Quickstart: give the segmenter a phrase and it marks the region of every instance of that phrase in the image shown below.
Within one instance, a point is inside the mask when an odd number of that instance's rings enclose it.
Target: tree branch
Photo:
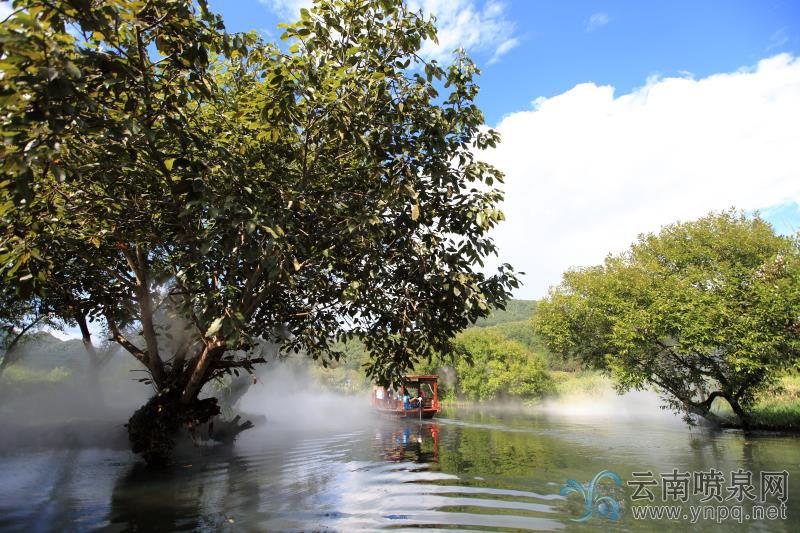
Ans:
[[[121,334],[115,321],[111,318],[109,314],[105,312],[104,316],[113,340],[129,352],[147,368],[152,371],[150,368],[147,354],[132,343],[125,337]]]
[[[12,363],[16,361],[11,355],[18,342],[23,338],[26,333],[43,319],[45,315],[39,315],[30,323],[23,328],[14,338],[8,346],[5,351],[2,362],[0,364],[0,375],[2,375],[3,371]]]
[[[153,312],[147,270],[146,259],[138,243],[135,247],[135,258],[127,249],[123,249],[123,254],[136,277],[136,293],[140,309],[140,321],[142,325],[147,351],[148,366],[153,374],[153,378],[159,387],[163,386],[165,374],[162,361],[159,354],[158,343],[153,321]]]
[[[218,341],[214,341],[207,343],[196,362],[190,378],[183,391],[180,400],[184,404],[188,404],[194,400],[205,382],[205,377],[208,370],[225,351],[224,342]]]

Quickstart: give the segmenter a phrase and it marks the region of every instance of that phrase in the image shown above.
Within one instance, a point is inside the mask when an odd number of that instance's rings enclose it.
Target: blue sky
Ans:
[[[506,35],[517,39],[517,44],[497,61],[489,65],[494,51],[485,49],[471,50],[482,69],[480,104],[490,125],[495,125],[504,115],[529,107],[534,98],[552,96],[566,91],[579,83],[591,81],[601,85],[611,85],[623,93],[639,86],[651,75],[676,75],[688,72],[697,77],[734,70],[781,51],[800,54],[800,2],[760,0],[672,0],[668,2],[596,1],[581,0],[557,1],[527,0],[507,0],[493,3],[502,6],[501,26]],[[267,37],[280,35],[277,24],[291,19],[292,6],[308,2],[285,0],[211,0],[211,7],[222,14],[229,31],[259,30]],[[494,2],[463,2],[481,11]]]
[[[521,1],[509,3],[510,19],[515,21],[521,44],[496,63],[485,68],[481,105],[492,125],[502,115],[524,107],[536,96],[551,96],[566,91],[576,84],[587,81],[614,86],[619,92],[627,92],[640,85],[650,75],[675,75],[685,71],[701,77],[753,64],[766,55],[782,51],[798,52],[800,45],[800,2],[736,1],[672,1],[667,2]],[[600,21],[591,25],[590,20]]]
[[[782,233],[793,234],[800,228],[800,127],[800,1],[691,0],[652,1],[408,0],[412,6],[437,15],[440,45],[425,44],[421,55],[446,62],[452,49],[463,45],[482,69],[480,103],[489,125],[498,129],[503,140],[499,148],[484,157],[506,173],[505,223],[496,233],[501,258],[527,273],[517,297],[541,298],[566,269],[600,263],[607,254],[623,251],[641,232],[657,231],[663,225],[732,207],[760,213]],[[211,0],[212,7],[222,13],[230,31],[258,30],[267,38],[278,38],[277,22],[292,19],[310,0]]]
[[[782,233],[793,234],[800,229],[800,51],[800,1],[742,0],[599,1],[577,0],[407,0],[416,7],[437,15],[441,46],[426,45],[422,55],[446,62],[452,49],[463,45],[482,69],[479,100],[489,125],[498,129],[504,142],[484,157],[506,173],[506,221],[496,234],[501,259],[527,273],[517,297],[540,298],[566,269],[600,263],[607,254],[622,251],[642,232],[657,231],[663,224],[700,217],[710,211],[736,207],[751,212],[758,211]],[[210,0],[211,8],[223,15],[228,31],[258,30],[266,39],[278,40],[278,22],[291,21],[310,0]],[[0,2],[0,16],[9,8]]]

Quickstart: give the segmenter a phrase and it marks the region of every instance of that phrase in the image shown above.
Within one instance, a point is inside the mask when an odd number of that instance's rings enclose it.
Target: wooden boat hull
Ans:
[[[374,409],[381,415],[395,418],[426,419],[431,419],[438,413],[438,409],[432,408],[426,408],[422,409],[422,413],[420,417],[420,408],[406,409],[394,409],[378,407]]]

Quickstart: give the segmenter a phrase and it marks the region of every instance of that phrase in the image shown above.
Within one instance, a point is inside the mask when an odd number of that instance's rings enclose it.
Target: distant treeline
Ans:
[[[537,302],[532,300],[510,300],[504,310],[497,310],[453,338],[453,352],[419,362],[415,367],[415,372],[441,374],[440,389],[442,398],[487,401],[516,398],[521,399],[539,398],[554,389],[549,370],[565,368],[565,362],[551,354],[540,337],[534,333],[532,322]],[[311,370],[320,383],[327,387],[344,392],[353,392],[371,385],[364,375],[362,368],[369,356],[360,341],[355,340],[341,346],[344,354],[340,362],[327,369],[315,367]]]
[[[765,399],[785,396],[786,383],[795,384],[800,358],[800,241],[797,236],[779,236],[765,220],[733,209],[692,221],[667,225],[658,233],[642,235],[624,253],[608,257],[602,265],[570,270],[543,301],[513,300],[453,338],[451,352],[416,363],[416,373],[440,373],[444,398],[480,401],[539,398],[557,389],[563,381],[579,376],[575,371],[590,370],[605,372],[619,391],[649,388],[659,392],[668,406],[693,422],[698,416],[716,424],[772,428],[796,423],[767,424],[762,412]],[[329,385],[365,386],[358,370],[367,354],[354,343],[340,368],[325,374]],[[794,393],[779,408],[793,412],[791,420],[800,419],[800,400]],[[736,416],[720,417],[727,410]]]

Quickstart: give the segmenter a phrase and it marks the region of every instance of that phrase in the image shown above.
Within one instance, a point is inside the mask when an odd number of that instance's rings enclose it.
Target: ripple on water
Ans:
[[[440,471],[436,462],[420,462],[406,459],[413,451],[399,457],[395,454],[385,454],[382,460],[361,460],[352,457],[364,451],[366,433],[360,432],[306,440],[295,444],[287,452],[280,471],[286,484],[281,494],[272,494],[270,505],[260,507],[263,513],[258,525],[266,529],[304,529],[310,526],[338,530],[389,528],[393,529],[446,528],[530,529],[543,530],[561,529],[564,525],[555,515],[554,502],[563,498],[555,494],[542,494],[530,491],[474,486],[462,481],[459,475]],[[417,433],[412,435],[403,427],[386,437],[378,435],[373,441],[373,452],[382,453],[396,445],[405,452],[431,444],[425,440],[431,434]]]
[[[95,529],[155,531],[168,530],[329,530],[342,531],[387,529],[417,531],[421,528],[456,530],[551,530],[565,528],[572,516],[558,490],[565,479],[589,480],[599,469],[614,469],[622,475],[641,467],[666,472],[674,466],[694,470],[706,468],[790,469],[790,495],[798,492],[800,453],[794,438],[759,439],[744,447],[741,435],[707,435],[666,427],[621,428],[618,435],[599,427],[590,440],[585,423],[570,432],[568,423],[523,417],[484,418],[443,421],[368,423],[355,430],[317,434],[265,431],[246,432],[234,448],[202,448],[192,457],[165,471],[148,471],[128,452],[97,450],[56,451],[0,456],[0,529],[25,531]],[[789,531],[783,524],[772,523],[778,530]]]

